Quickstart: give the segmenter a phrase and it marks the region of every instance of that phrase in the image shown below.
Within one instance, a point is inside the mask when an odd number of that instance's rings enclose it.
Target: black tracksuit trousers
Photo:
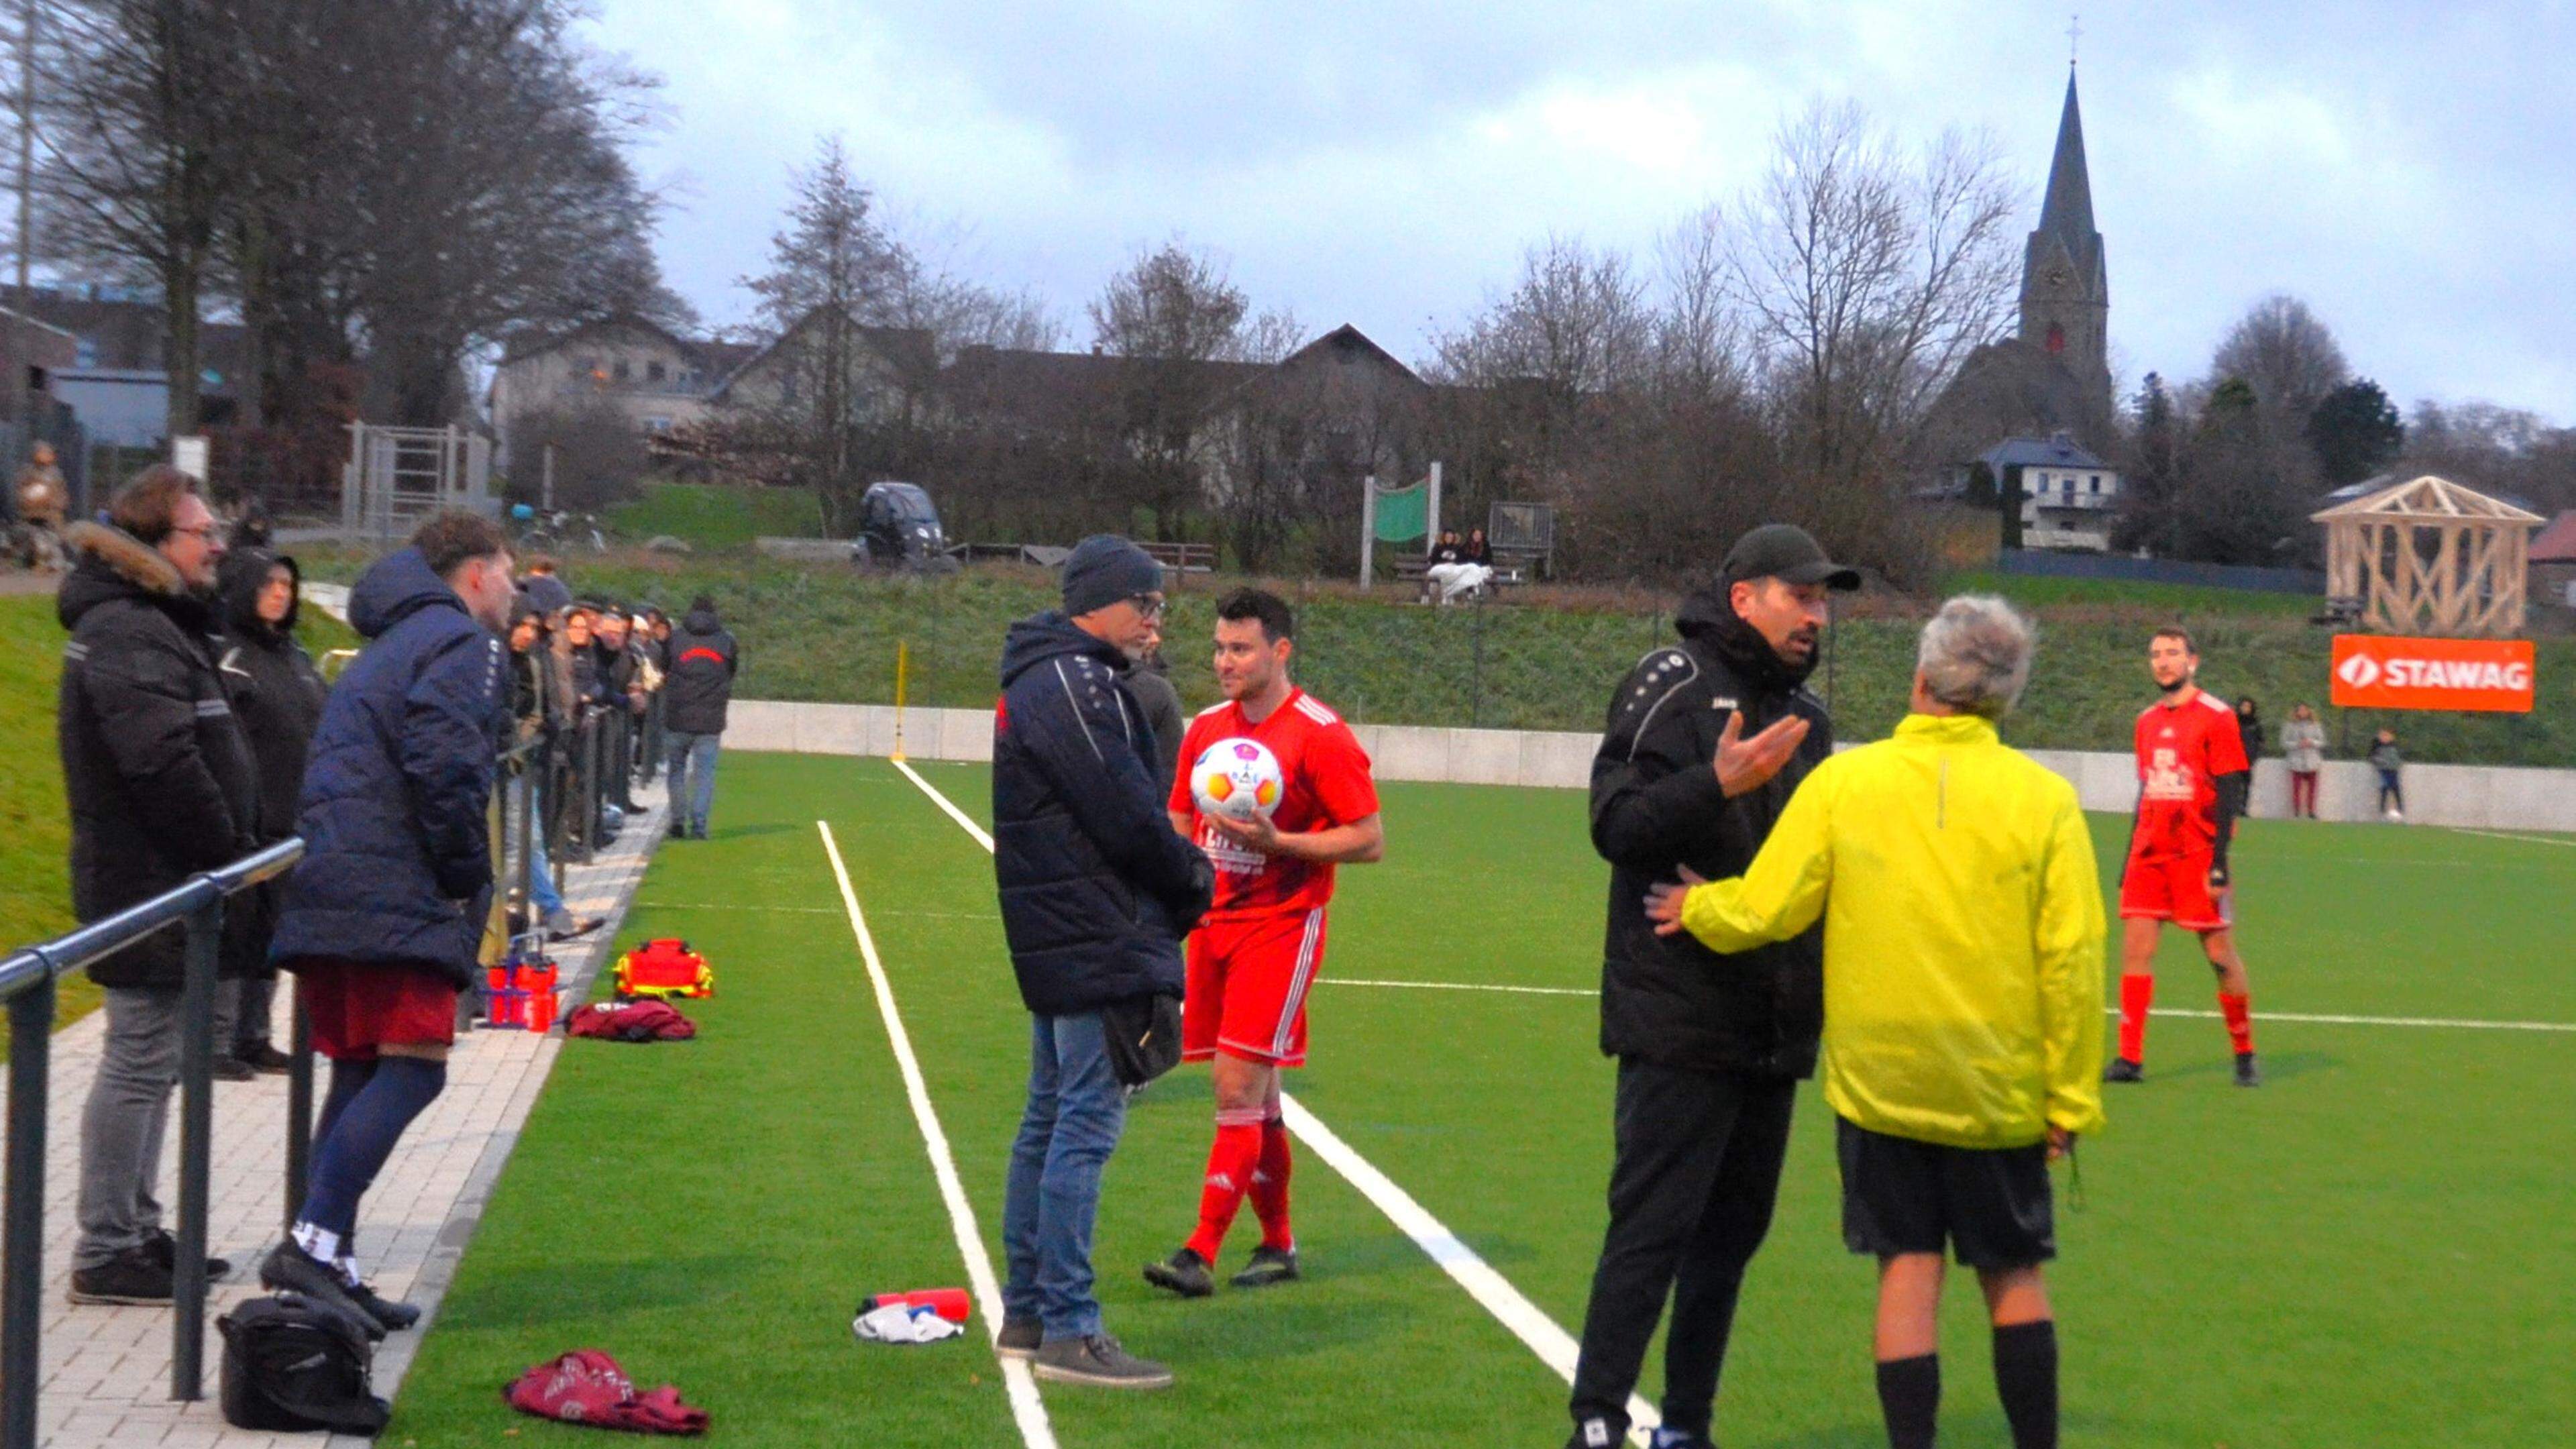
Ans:
[[[1665,1348],[1664,1424],[1705,1438],[1744,1269],[1764,1239],[1772,1216],[1797,1088],[1795,1079],[1761,1074],[1696,1071],[1622,1057],[1619,1065],[1615,1112],[1616,1156],[1609,1189],[1610,1222],[1590,1293],[1571,1401],[1576,1446],[1618,1443],[1630,1423],[1626,1405],[1668,1294],[1673,1314]]]

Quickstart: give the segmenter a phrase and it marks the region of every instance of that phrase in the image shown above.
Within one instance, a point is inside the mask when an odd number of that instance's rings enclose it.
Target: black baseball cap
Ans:
[[[1727,554],[1722,569],[1722,582],[1729,583],[1773,576],[1793,584],[1822,584],[1840,592],[1860,589],[1862,576],[1853,568],[1830,561],[1818,543],[1803,529],[1791,524],[1769,524],[1756,527],[1740,537]]]

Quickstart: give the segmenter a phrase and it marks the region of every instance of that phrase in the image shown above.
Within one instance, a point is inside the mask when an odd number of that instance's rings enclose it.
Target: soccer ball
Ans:
[[[1282,771],[1273,753],[1256,740],[1233,736],[1210,745],[1190,766],[1191,789],[1200,814],[1242,820],[1269,817],[1279,804],[1283,789]]]

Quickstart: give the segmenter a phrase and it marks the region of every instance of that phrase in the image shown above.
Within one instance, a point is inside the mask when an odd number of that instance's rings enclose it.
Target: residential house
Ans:
[[[759,349],[746,345],[688,339],[658,325],[638,319],[595,322],[558,333],[528,335],[508,344],[495,368],[489,394],[489,416],[501,448],[496,465],[508,469],[507,451],[517,423],[542,413],[604,406],[624,416],[640,432],[650,434],[706,418],[717,387]]]
[[[2000,497],[2020,499],[2023,547],[2107,553],[2121,497],[2121,474],[2060,432],[2047,438],[2012,438],[1990,449],[1977,460],[1995,480]]]

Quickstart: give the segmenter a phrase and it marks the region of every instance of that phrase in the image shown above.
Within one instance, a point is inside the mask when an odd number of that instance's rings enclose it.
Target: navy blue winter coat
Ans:
[[[462,987],[472,983],[492,874],[486,813],[499,751],[508,727],[504,644],[468,614],[462,602],[416,550],[406,549],[371,566],[351,591],[350,622],[369,644],[332,689],[311,745],[297,819],[308,853],[286,884],[271,955],[290,970],[298,958],[315,957],[432,969]]]
[[[1205,853],[1170,828],[1164,792],[1155,784],[1155,739],[1120,672],[1125,662],[1118,649],[1079,630],[1060,612],[1048,612],[1013,624],[1006,637],[992,771],[995,863],[1003,925],[1024,1003],[1035,1014],[1079,1014],[1147,995],[1183,995],[1181,939],[1206,909],[1214,883]]]

